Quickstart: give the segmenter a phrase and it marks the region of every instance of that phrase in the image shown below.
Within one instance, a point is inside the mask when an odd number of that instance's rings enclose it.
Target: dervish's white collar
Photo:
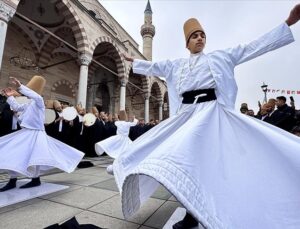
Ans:
[[[200,52],[192,54],[194,53],[190,53],[190,58],[200,56],[204,54],[203,51]]]

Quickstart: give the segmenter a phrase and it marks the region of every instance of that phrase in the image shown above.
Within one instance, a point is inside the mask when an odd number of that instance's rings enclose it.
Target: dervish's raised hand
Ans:
[[[16,87],[20,87],[21,85],[20,81],[16,78],[14,77],[10,77],[11,83],[15,85]]]
[[[297,4],[291,11],[289,16],[287,20],[286,21],[287,25],[290,26],[296,23],[300,20],[300,4]]]
[[[129,57],[124,53],[122,53],[123,56],[126,61],[133,62],[133,58]]]
[[[16,94],[16,91],[9,87],[10,88],[6,88],[2,90],[2,92],[6,97],[13,96]]]

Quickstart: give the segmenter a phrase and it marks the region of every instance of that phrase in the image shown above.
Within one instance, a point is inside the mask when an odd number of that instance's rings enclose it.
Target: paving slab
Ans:
[[[170,201],[166,201],[144,224],[146,226],[152,227],[156,228],[161,229],[166,223],[177,208],[178,207],[179,207],[182,205],[178,202]]]
[[[173,196],[172,196],[167,200],[172,201],[177,201],[177,199]]]
[[[111,198],[89,209],[91,211],[106,215],[115,217],[120,219],[124,219],[122,211],[121,201],[121,197],[119,195]],[[143,224],[164,202],[165,201],[161,200],[152,198],[150,198],[141,208],[134,216],[126,220],[139,224]]]
[[[1,193],[0,198],[0,208],[3,207],[11,205],[24,201],[32,199],[45,195],[63,190],[69,188],[68,186],[42,182],[40,186],[24,189],[20,189],[19,187],[31,181],[31,179],[25,179],[23,180],[18,180],[16,185],[17,187],[15,188]]]
[[[42,180],[54,182],[55,183],[59,182],[63,182],[67,184],[75,184],[85,186],[87,186],[98,183],[105,180],[109,179],[110,178],[100,176],[96,176],[88,175],[73,173],[70,174],[66,173],[62,173],[58,174],[55,174],[43,177]]]
[[[110,179],[103,181],[93,185],[91,186],[99,188],[113,191],[118,192],[119,192],[119,190],[117,186],[114,178],[110,178]]]
[[[161,185],[157,188],[157,189],[152,195],[152,196],[150,197],[164,200],[168,200],[172,195],[168,190]]]
[[[87,211],[85,211],[75,216],[77,220],[80,224],[93,224],[100,227],[104,228],[113,229],[137,229],[141,226],[140,225],[129,222],[111,217],[102,215]]]
[[[60,204],[55,203],[45,200],[23,207],[19,208],[15,210],[0,214],[0,228],[7,229],[15,229],[19,228],[24,229],[41,229],[48,226],[70,218],[74,215],[79,214],[82,210]]]
[[[53,197],[58,196],[62,194],[76,190],[85,187],[83,186],[71,184],[68,184],[69,188],[61,191],[56,192],[46,195],[39,197],[41,199],[45,199],[45,200],[53,198]],[[60,184],[64,184],[63,182]]]
[[[154,229],[152,227],[142,226],[140,227],[138,228],[140,229]]]
[[[35,198],[30,200],[24,201],[19,203],[4,207],[0,208],[0,214],[4,213],[5,212],[12,211],[17,209],[23,207],[33,204],[43,201],[41,199]]]
[[[87,209],[100,203],[118,194],[119,193],[111,191],[105,190],[103,190],[91,187],[84,187],[79,189],[59,195],[49,199],[50,200],[59,203],[83,209]]]
[[[98,166],[94,166],[94,167],[78,169],[76,169],[73,173],[77,174],[76,173],[80,174],[91,175],[100,176],[107,175],[106,169]]]

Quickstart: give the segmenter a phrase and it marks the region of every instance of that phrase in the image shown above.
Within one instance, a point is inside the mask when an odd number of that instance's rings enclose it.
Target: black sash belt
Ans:
[[[185,92],[182,94],[183,98],[182,103],[185,104],[201,103],[204,102],[215,100],[217,99],[215,94],[215,90],[213,89],[198,89],[200,90],[190,91]]]

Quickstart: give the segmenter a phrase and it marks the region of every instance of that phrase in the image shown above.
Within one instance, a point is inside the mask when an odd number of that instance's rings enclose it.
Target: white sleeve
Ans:
[[[134,119],[133,122],[128,122],[129,124],[129,126],[133,126],[137,125],[137,124],[139,120],[138,119]]]
[[[166,78],[168,75],[172,67],[172,62],[168,60],[164,61],[156,62],[147,61],[143,60],[134,59],[133,64],[133,72],[139,74],[147,76],[151,76],[162,77]]]
[[[13,96],[9,96],[7,99],[7,103],[9,104],[11,109],[16,112],[23,112],[25,109],[27,105],[28,104],[19,104]]]
[[[42,108],[46,105],[44,105],[44,101],[43,99],[39,94],[34,91],[23,85],[22,84],[19,88],[20,93],[21,93],[29,98],[34,100],[39,107]]]
[[[283,23],[278,26],[269,32],[257,39],[245,45],[240,45],[236,47],[226,50],[230,57],[234,65],[235,66],[242,63],[250,60],[263,54],[289,44],[294,41],[294,38],[290,28],[286,23]]]

